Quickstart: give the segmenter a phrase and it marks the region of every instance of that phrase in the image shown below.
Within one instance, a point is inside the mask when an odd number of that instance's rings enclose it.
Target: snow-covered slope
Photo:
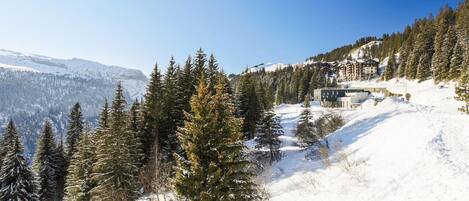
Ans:
[[[300,113],[303,109],[300,104],[294,105],[282,105],[276,108],[276,112],[281,118],[285,133],[282,138],[285,157],[265,172],[267,190],[271,193],[271,200],[280,201],[303,201],[318,200],[341,201],[345,200],[362,201],[398,201],[413,200],[418,201],[467,200],[469,185],[469,117],[457,112],[457,108],[463,104],[454,100],[454,85],[435,86],[431,80],[421,83],[391,80],[387,82],[360,82],[348,83],[353,86],[372,86],[387,87],[391,92],[398,93],[409,92],[412,96],[410,103],[396,98],[387,98],[376,105],[371,100],[354,110],[339,110],[347,120],[347,125],[327,137],[333,146],[330,155],[331,166],[326,166],[320,159],[311,159],[305,156],[311,153],[311,149],[302,149],[295,146],[294,130]],[[316,117],[327,110],[316,103],[310,108]]]
[[[368,50],[373,47],[376,46],[380,45],[383,42],[379,41],[372,41],[368,43],[351,51],[349,55],[351,58],[356,60],[363,59],[366,55]]]
[[[252,67],[248,68],[248,72],[256,72],[263,69],[267,72],[272,72],[283,69],[284,68],[289,65],[281,63],[261,63],[263,64],[256,65]]]
[[[69,59],[59,59],[40,55],[23,53],[0,49],[0,68],[24,71],[46,73],[71,77],[78,77],[88,79],[100,79],[114,81],[122,81],[125,88],[133,98],[141,97],[145,89],[147,79],[143,73],[139,70],[123,68],[123,67],[105,65],[100,63],[77,58]]]

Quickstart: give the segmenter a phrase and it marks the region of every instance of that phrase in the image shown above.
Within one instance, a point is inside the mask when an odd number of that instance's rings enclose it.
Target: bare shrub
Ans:
[[[338,142],[333,146],[335,146],[335,150],[337,150],[336,155],[336,159],[339,164],[339,167],[353,178],[359,182],[366,182],[365,178],[365,174],[363,170],[362,165],[366,165],[366,160],[358,160],[352,157],[352,156],[355,151],[351,152],[348,152],[343,149],[341,144],[342,143]]]
[[[157,161],[157,159],[153,159],[140,170],[139,179],[142,185],[144,191],[156,195],[150,198],[149,197],[149,201],[168,201],[172,200],[169,195],[172,191],[172,185],[171,180],[173,172],[172,168],[174,164],[170,163],[165,163]]]
[[[329,167],[331,164],[331,162],[329,156],[329,149],[327,147],[323,146],[322,145],[319,149],[319,152],[322,163],[325,168]]]

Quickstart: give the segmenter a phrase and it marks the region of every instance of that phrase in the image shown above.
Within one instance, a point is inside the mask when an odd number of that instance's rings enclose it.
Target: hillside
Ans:
[[[275,110],[280,117],[285,134],[282,138],[284,158],[264,173],[266,188],[271,194],[271,200],[356,200],[466,200],[469,183],[469,135],[469,117],[455,111],[462,103],[454,100],[454,85],[435,86],[432,81],[420,83],[392,80],[388,82],[358,82],[348,83],[352,86],[374,86],[387,87],[391,92],[402,93],[406,91],[413,95],[409,103],[395,98],[387,98],[376,105],[371,101],[367,101],[359,108],[352,110],[333,110],[341,113],[347,120],[347,124],[327,137],[333,146],[329,159],[332,163],[329,167],[317,157],[317,153],[310,149],[304,149],[296,146],[294,132],[300,114],[303,109],[300,104],[289,105],[285,104],[278,106]],[[316,103],[310,108],[316,118],[330,109],[322,108]]]
[[[111,100],[117,83],[122,82],[126,91],[126,97],[129,101],[142,97],[146,87],[147,79],[141,71],[114,66],[110,66],[82,59],[59,59],[33,54],[28,54],[5,50],[0,50],[0,105],[0,126],[4,124],[9,118],[14,120],[23,136],[26,149],[26,155],[31,159],[37,137],[45,119],[50,119],[53,123],[56,135],[64,134],[67,127],[68,116],[71,106],[77,102],[81,104],[84,116],[92,125],[96,123],[98,114],[105,99]],[[0,127],[0,132],[2,133],[4,128]]]

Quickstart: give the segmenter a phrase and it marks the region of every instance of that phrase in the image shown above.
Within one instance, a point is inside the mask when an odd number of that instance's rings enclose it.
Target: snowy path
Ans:
[[[383,85],[395,93],[402,93],[406,88],[412,95],[411,103],[407,103],[396,99],[387,99],[375,106],[370,102],[364,103],[362,107],[354,111],[343,111],[348,124],[328,137],[332,144],[339,142],[342,146],[341,153],[348,155],[348,159],[353,165],[347,171],[342,162],[338,162],[338,152],[333,153],[331,157],[332,165],[325,168],[321,161],[307,160],[305,156],[307,151],[295,145],[297,139],[293,136],[300,113],[303,109],[300,104],[294,105],[281,105],[275,110],[281,119],[285,134],[282,138],[282,150],[285,154],[283,159],[272,166],[272,170],[266,173],[270,176],[267,187],[271,194],[271,200],[279,201],[324,200],[351,200],[356,201],[393,200],[439,200],[467,200],[469,185],[469,117],[457,113],[456,108],[461,105],[453,99],[455,89],[449,86],[441,88],[430,82],[405,84],[389,82],[377,83],[351,83],[357,85]],[[312,105],[313,115],[320,113],[325,109]]]

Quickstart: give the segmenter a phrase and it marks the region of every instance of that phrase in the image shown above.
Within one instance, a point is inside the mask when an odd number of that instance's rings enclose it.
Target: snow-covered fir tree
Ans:
[[[178,163],[175,181],[175,189],[179,198],[184,200],[201,201],[236,200],[260,200],[252,179],[252,175],[248,170],[249,163],[244,156],[243,151],[244,147],[242,139],[244,137],[240,131],[241,125],[241,119],[234,117],[234,107],[230,99],[228,94],[224,93],[224,86],[220,83],[216,88],[217,93],[211,96],[205,81],[201,79],[197,92],[191,99],[192,113],[186,113],[186,120],[183,128],[179,130],[178,136],[181,142],[181,145],[187,156],[187,160],[183,157],[178,157],[177,164]]]
[[[162,121],[160,129],[159,138],[161,146],[162,153],[165,161],[170,162],[174,162],[173,155],[179,150],[178,145],[179,144],[176,135],[177,126],[181,126],[180,125],[183,119],[182,106],[181,99],[177,96],[181,94],[178,91],[176,69],[178,68],[176,62],[173,57],[171,57],[163,82],[163,92],[162,103],[164,106],[161,113],[161,121]]]
[[[263,149],[267,149],[266,156],[269,160],[270,164],[281,159],[281,153],[280,148],[281,142],[279,136],[283,135],[283,132],[279,117],[271,111],[269,111],[264,114],[262,119],[259,123],[257,127],[257,131],[255,139],[256,144],[256,148]]]
[[[313,135],[314,129],[312,121],[312,115],[310,109],[310,100],[309,96],[305,96],[304,103],[304,109],[300,116],[300,119],[298,123],[296,131],[296,135],[299,139],[304,145],[309,145],[318,141],[320,137]]]
[[[257,122],[260,120],[262,113],[262,107],[256,91],[255,83],[252,76],[248,73],[241,78],[241,80],[238,98],[238,108],[239,116],[243,118],[243,124],[242,131],[245,135],[245,139],[251,139],[255,136]]]
[[[135,150],[139,153],[142,155],[134,160],[138,161],[137,162],[137,167],[142,167],[144,162],[143,147],[142,143],[143,129],[143,118],[141,105],[139,101],[135,100],[130,108],[129,113],[129,129],[130,129],[132,133],[134,133],[136,139]]]
[[[398,65],[396,60],[395,53],[393,52],[389,55],[389,59],[386,67],[385,70],[383,77],[385,81],[389,80],[393,78],[394,78],[395,74],[395,70]]]
[[[9,120],[11,121],[7,124],[6,132],[3,137],[9,141],[7,145],[0,147],[7,153],[3,159],[2,166],[0,169],[0,200],[9,201],[35,201],[39,199],[35,191],[35,187],[34,178],[32,172],[28,166],[25,159],[23,155],[23,146],[20,140],[13,121]]]
[[[137,143],[136,134],[129,129],[129,121],[128,112],[125,110],[126,106],[126,102],[124,98],[122,85],[119,83],[117,87],[116,94],[112,104],[109,116],[109,128],[104,132],[99,134],[98,143],[96,153],[96,162],[94,165],[92,178],[98,182],[96,186],[92,191],[92,200],[100,200],[105,201],[109,200],[118,201],[125,201],[135,199],[138,195],[138,190],[139,186],[137,177],[138,173],[137,160],[139,156],[135,149]]]
[[[159,133],[161,128],[160,124],[161,124],[162,111],[163,103],[162,105],[163,93],[162,79],[157,63],[155,66],[150,76],[150,81],[148,85],[143,106],[143,133],[141,141],[143,147],[144,155],[144,162],[148,162],[149,159],[153,157],[154,153],[153,152],[153,146],[158,146],[154,148],[154,149],[161,153],[161,137]]]
[[[462,75],[456,87],[456,93],[459,99],[465,103],[464,109],[467,115],[468,113],[469,115],[469,72],[466,68],[466,70]]]
[[[67,159],[62,140],[61,138],[59,142],[55,151],[55,157],[56,173],[55,171],[56,177],[56,192],[57,200],[63,200],[66,182],[66,178],[69,161]]]
[[[75,151],[75,147],[77,146],[77,141],[78,143],[79,136],[82,132],[83,128],[83,115],[81,109],[80,103],[76,103],[72,108],[69,117],[69,121],[68,125],[66,141],[67,143],[67,157],[69,161]]]
[[[44,127],[39,139],[35,157],[34,165],[34,169],[36,173],[37,177],[38,191],[38,196],[39,200],[43,201],[47,201],[56,200],[57,194],[57,163],[56,165],[57,157],[56,149],[57,150],[51,123],[48,120],[44,123]]]
[[[65,200],[76,201],[91,201],[91,191],[95,186],[97,181],[93,180],[92,177],[93,165],[96,161],[95,148],[96,150],[94,139],[95,141],[95,136],[90,129],[86,129],[86,126],[83,132],[80,137],[76,151],[73,155],[69,166],[68,173],[66,181],[67,181]]]

